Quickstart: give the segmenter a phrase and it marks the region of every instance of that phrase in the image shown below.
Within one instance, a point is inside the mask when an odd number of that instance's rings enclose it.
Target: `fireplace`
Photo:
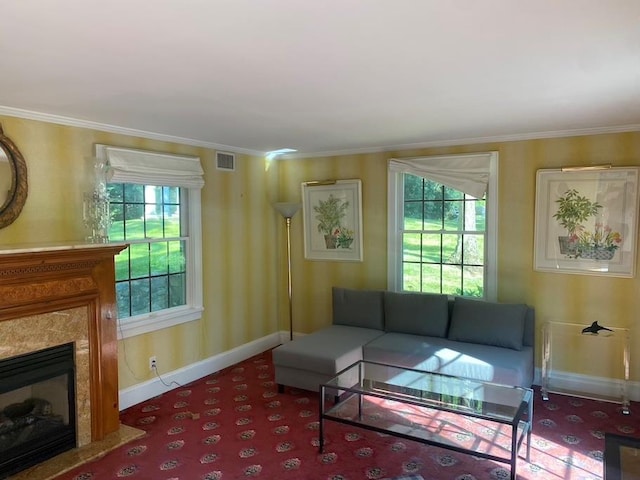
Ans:
[[[93,446],[124,430],[119,421],[116,312],[113,256],[123,249],[125,245],[102,244],[96,245],[33,247],[0,250],[0,365],[35,355],[62,347],[71,358],[59,362],[60,371],[45,386],[37,385],[25,394],[24,386],[11,389],[12,394],[7,394],[0,366],[0,412],[8,405],[16,404],[13,409],[25,409],[41,400],[43,390],[62,390],[62,385],[67,384],[67,393],[46,401],[57,405],[55,415],[61,416],[65,425],[59,432],[64,445],[71,437],[74,443],[71,451]],[[38,478],[35,472],[50,460],[17,474],[15,478]],[[68,407],[60,407],[66,394]],[[0,450],[3,461],[7,452]],[[49,409],[48,405],[40,403],[40,407]]]
[[[72,342],[43,350],[0,360],[0,479],[76,447],[75,382],[74,347]]]

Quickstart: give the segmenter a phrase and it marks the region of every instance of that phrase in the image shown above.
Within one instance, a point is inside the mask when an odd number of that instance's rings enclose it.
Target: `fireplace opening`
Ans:
[[[67,344],[0,360],[0,480],[51,458],[65,451],[76,447],[75,367],[73,343]]]

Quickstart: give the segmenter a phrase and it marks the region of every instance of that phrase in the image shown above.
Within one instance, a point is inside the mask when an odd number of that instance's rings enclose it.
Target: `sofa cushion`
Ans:
[[[507,385],[530,387],[534,379],[534,364],[533,347],[523,347],[521,351],[476,343],[456,342],[444,338],[428,337],[396,333],[387,333],[363,345],[363,360],[456,376]]]
[[[419,293],[401,293],[386,291],[384,297],[385,331],[437,337],[446,337],[448,322],[448,299],[447,295]]]
[[[525,316],[525,321],[523,342],[523,346],[529,346],[533,347],[535,344],[535,310],[531,307],[527,305],[527,312]]]
[[[382,330],[370,329],[339,325],[333,325],[316,331],[309,335],[299,337],[290,342],[281,345],[272,351],[273,365],[291,367],[315,372],[327,375],[327,379],[334,375],[339,371],[362,359],[362,345],[384,334]]]
[[[333,287],[332,291],[333,303],[333,324],[382,330],[384,329],[384,308],[383,304],[384,292],[371,290],[354,290],[336,287]]]
[[[448,337],[450,340],[490,345],[518,350],[522,350],[525,319],[527,312],[527,306],[523,304],[503,304],[478,300],[473,300],[459,297],[455,299]]]

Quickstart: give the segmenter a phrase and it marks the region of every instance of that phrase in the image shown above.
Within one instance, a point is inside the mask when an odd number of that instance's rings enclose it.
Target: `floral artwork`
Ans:
[[[326,201],[319,200],[317,205],[313,206],[317,222],[317,230],[324,235],[326,249],[344,248],[350,248],[353,241],[353,231],[340,225],[346,215],[349,204],[348,200],[343,201],[331,194]]]
[[[636,231],[636,213],[638,209],[638,197],[637,190],[639,167],[626,168],[588,169],[575,171],[539,170],[536,187],[536,218],[534,263],[537,270],[561,273],[578,273],[627,277],[635,275]]]
[[[307,182],[302,184],[305,244],[305,258],[317,260],[345,260],[362,261],[361,218],[361,203],[360,180],[341,180],[333,182]]]
[[[351,248],[352,243],[354,239],[354,231],[350,229],[343,227],[339,227],[334,231],[334,235],[336,238],[336,248]]]
[[[590,231],[583,223],[588,221],[592,216],[598,219],[602,205],[583,196],[575,189],[569,189],[561,197],[557,199],[558,209],[553,216],[561,226],[567,229],[568,236],[559,236],[560,252],[568,258],[587,258],[597,260],[611,260],[622,243],[623,238],[619,232],[615,231],[609,226],[597,220]]]
[[[578,233],[575,241],[577,245],[576,250],[576,256],[584,258],[603,259],[608,260],[612,258],[616,251],[622,243],[622,237],[619,232],[613,232],[610,226],[605,226],[601,223],[596,223],[593,232],[587,231],[582,231]]]

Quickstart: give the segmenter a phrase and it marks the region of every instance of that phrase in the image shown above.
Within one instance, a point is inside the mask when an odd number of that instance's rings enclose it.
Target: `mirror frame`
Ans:
[[[6,227],[15,221],[21,212],[26,200],[28,191],[27,172],[27,168],[26,163],[22,155],[16,146],[4,133],[0,124],[0,146],[7,155],[12,174],[12,178],[10,187],[6,200],[0,207],[0,228]]]

